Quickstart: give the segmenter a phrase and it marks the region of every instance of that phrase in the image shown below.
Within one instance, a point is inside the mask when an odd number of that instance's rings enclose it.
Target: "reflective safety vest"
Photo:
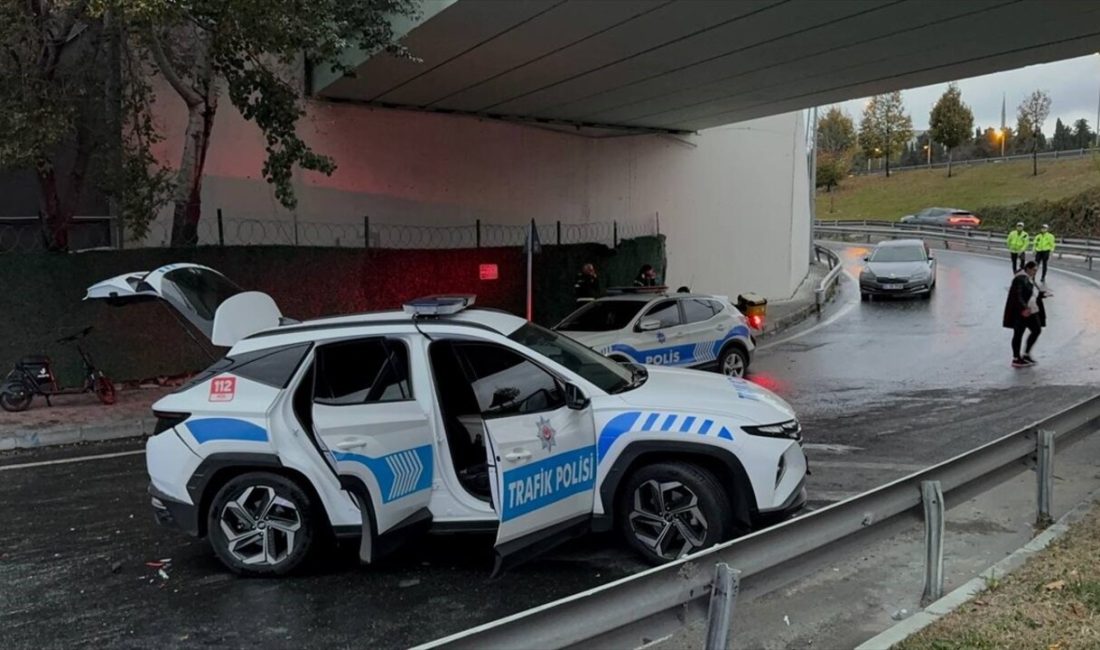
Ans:
[[[1052,252],[1055,248],[1055,238],[1053,234],[1048,232],[1043,233],[1041,232],[1034,237],[1034,250],[1037,252]]]
[[[1024,231],[1014,230],[1009,232],[1006,239],[1006,244],[1009,251],[1015,253],[1022,253],[1027,249],[1029,241],[1029,235]]]

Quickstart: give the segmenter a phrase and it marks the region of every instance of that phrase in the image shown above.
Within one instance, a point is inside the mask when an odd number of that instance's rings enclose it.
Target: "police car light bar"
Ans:
[[[476,295],[436,295],[418,298],[405,303],[402,308],[404,312],[412,315],[423,316],[431,316],[452,315],[472,306],[476,299]]]

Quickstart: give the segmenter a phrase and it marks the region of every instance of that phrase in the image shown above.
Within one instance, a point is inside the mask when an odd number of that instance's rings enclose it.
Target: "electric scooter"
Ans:
[[[45,398],[48,406],[52,406],[50,399],[53,395],[74,394],[93,392],[103,404],[112,405],[116,400],[115,388],[112,383],[103,373],[95,367],[90,356],[83,348],[81,342],[94,328],[90,326],[78,332],[57,340],[58,343],[74,343],[81,357],[84,368],[84,381],[82,387],[62,388],[58,385],[49,357],[42,355],[26,356],[17,363],[0,385],[0,407],[7,411],[13,412],[24,411],[29,407],[35,395],[40,395]]]

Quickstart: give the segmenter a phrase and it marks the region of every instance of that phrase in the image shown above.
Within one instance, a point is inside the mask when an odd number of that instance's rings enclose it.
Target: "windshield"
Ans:
[[[617,393],[638,386],[644,379],[644,375],[605,357],[571,338],[528,322],[510,335],[510,339],[567,368],[608,393]]]
[[[566,318],[555,329],[566,331],[591,332],[602,332],[620,330],[626,328],[646,303],[645,301],[627,300],[607,300],[589,303]]]
[[[926,261],[925,252],[922,246],[888,246],[876,248],[870,260],[872,262],[917,262]]]

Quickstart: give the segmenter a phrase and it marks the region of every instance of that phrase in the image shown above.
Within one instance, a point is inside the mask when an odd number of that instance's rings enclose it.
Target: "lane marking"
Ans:
[[[767,350],[771,348],[800,338],[832,324],[849,313],[855,307],[859,305],[859,299],[858,295],[853,295],[846,305],[840,308],[841,309],[827,319],[816,324],[809,328],[791,335],[756,346],[756,350],[761,351]],[[845,268],[843,273],[851,280],[858,283],[858,277],[854,276],[848,268]]]
[[[0,466],[0,471],[4,471],[33,468],[53,465],[74,463],[144,454],[145,450],[135,450],[70,458],[56,459],[52,460]]]
[[[820,461],[810,457],[810,464],[811,471],[819,468],[842,469],[856,469],[886,471],[893,471],[914,472],[923,470],[932,465],[923,465],[900,463],[863,462],[853,461]]]
[[[833,453],[844,454],[862,450],[862,447],[839,444],[821,443],[804,443],[803,448],[807,450],[819,451]]]

